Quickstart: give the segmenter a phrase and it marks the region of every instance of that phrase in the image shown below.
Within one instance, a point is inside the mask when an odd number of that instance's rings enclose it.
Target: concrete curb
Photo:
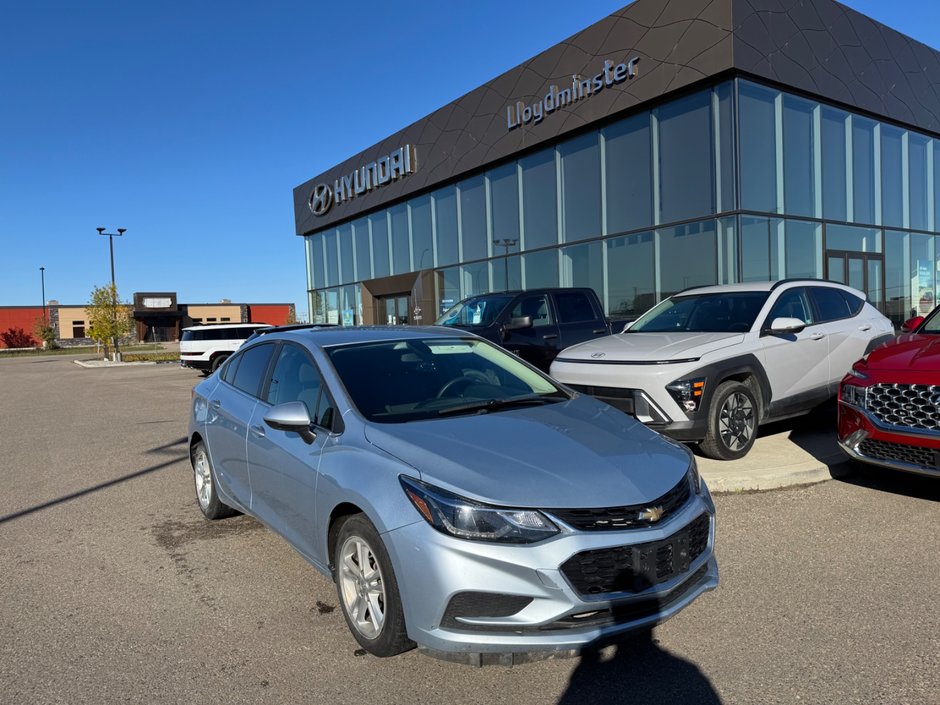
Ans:
[[[136,366],[157,365],[156,361],[115,362],[108,360],[90,360],[86,361],[78,360],[74,360],[73,362],[83,368],[104,368],[113,367]]]

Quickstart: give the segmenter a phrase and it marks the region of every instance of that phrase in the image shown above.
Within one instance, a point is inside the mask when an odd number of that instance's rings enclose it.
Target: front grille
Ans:
[[[511,616],[517,613],[533,601],[531,597],[482,592],[467,591],[455,594],[449,602],[442,619],[441,626],[447,628],[474,631],[480,631],[493,630],[493,626],[469,624],[458,621],[457,617],[478,618],[490,618]]]
[[[632,389],[597,386],[568,384],[568,386],[576,391],[595,397],[611,406],[631,415],[635,415],[635,402],[634,398],[636,390]]]
[[[930,470],[940,469],[940,463],[938,459],[939,451],[933,449],[870,439],[866,439],[859,446],[858,450],[865,457],[878,460],[895,461],[900,462]]]
[[[579,552],[562,565],[561,570],[574,589],[581,595],[597,595],[615,592],[639,592],[668,580],[688,571],[690,564],[707,549],[710,519],[708,514],[702,514],[690,524],[666,539],[654,542]]]
[[[690,484],[686,476],[677,485],[657,499],[643,504],[615,507],[588,509],[553,509],[548,512],[577,530],[588,531],[602,531],[647,528],[653,524],[664,521],[684,505],[691,495]],[[661,508],[662,512],[655,523],[648,519],[641,519],[639,514],[652,508]]]
[[[868,388],[866,396],[866,407],[881,422],[888,425],[935,432],[940,432],[940,385],[912,384],[882,384],[874,384]]]

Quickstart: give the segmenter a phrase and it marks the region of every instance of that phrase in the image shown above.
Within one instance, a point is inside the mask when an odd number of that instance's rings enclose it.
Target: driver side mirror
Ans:
[[[500,330],[501,336],[504,341],[507,338],[510,331],[533,327],[531,316],[511,317],[508,322],[503,325]]]
[[[778,317],[773,320],[770,327],[765,332],[772,334],[777,334],[798,333],[806,327],[806,323],[800,319],[789,317]]]
[[[901,327],[901,331],[905,333],[911,332],[918,328],[924,320],[924,316],[916,316],[904,322]]]
[[[265,423],[273,429],[298,433],[305,443],[312,444],[316,438],[316,434],[312,429],[312,422],[306,407],[301,401],[291,401],[273,407],[264,418]]]

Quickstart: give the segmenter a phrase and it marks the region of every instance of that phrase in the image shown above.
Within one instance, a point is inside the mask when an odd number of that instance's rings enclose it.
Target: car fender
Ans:
[[[708,410],[716,388],[723,382],[730,379],[741,379],[748,377],[755,380],[757,387],[754,391],[759,395],[758,402],[762,419],[767,415],[772,396],[770,383],[763,366],[752,352],[708,363],[682,375],[681,379],[700,378],[704,377],[706,381],[703,396],[702,402],[694,413],[695,418],[702,418],[707,417]]]

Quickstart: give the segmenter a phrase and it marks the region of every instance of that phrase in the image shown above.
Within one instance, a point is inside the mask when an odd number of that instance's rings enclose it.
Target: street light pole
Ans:
[[[44,266],[42,266],[38,269],[40,269],[41,275],[42,297],[43,319],[44,325],[48,323],[47,317],[46,306],[46,301],[44,287]]]
[[[494,239],[492,242],[494,246],[503,247],[504,251],[505,283],[505,291],[509,291],[509,282],[508,257],[509,249],[517,244],[518,240],[509,238],[502,238],[500,239]]]
[[[121,237],[126,232],[126,228],[118,228],[116,233],[106,233],[104,227],[95,228],[100,235],[104,235],[109,237],[110,262],[111,270],[111,281],[112,287],[111,291],[112,297],[112,314],[116,315],[117,297],[115,279],[113,245],[113,236]],[[115,361],[119,358],[119,352],[117,335],[112,338]]]

